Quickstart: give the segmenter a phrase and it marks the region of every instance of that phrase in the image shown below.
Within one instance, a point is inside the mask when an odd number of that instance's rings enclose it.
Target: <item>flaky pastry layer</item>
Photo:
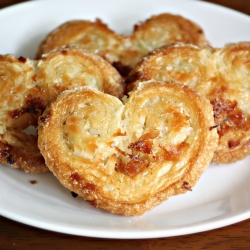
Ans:
[[[88,50],[99,54],[111,63],[114,63],[126,75],[126,66],[132,67],[137,63],[139,59],[155,48],[174,42],[179,42],[192,43],[202,47],[208,43],[206,39],[203,31],[199,25],[190,20],[179,15],[165,13],[163,14],[155,15],[143,22],[138,23],[134,27],[133,33],[129,36],[118,34],[108,28],[108,26],[99,20],[99,19],[93,22],[84,20],[74,20],[64,23],[49,33],[41,43],[38,50],[37,55],[38,58],[44,53],[61,46],[68,45],[76,45]]]
[[[0,162],[11,167],[23,169],[26,172],[32,173],[43,172],[48,170],[40,153],[37,146],[37,135],[29,127],[36,127],[38,118],[51,101],[55,99],[59,93],[64,90],[77,88],[83,86],[90,86],[120,98],[123,96],[124,86],[123,78],[120,75],[107,61],[97,55],[74,48],[63,48],[52,51],[45,55],[39,60],[32,60],[22,57],[18,58],[13,55],[0,55]]]
[[[141,60],[131,73],[127,80],[129,92],[139,82],[143,80],[155,79],[159,81],[173,79],[177,80],[191,87],[210,100],[213,107],[216,126],[219,136],[219,143],[214,155],[213,162],[220,163],[228,163],[237,161],[242,159],[250,154],[250,90],[250,84],[249,80],[250,72],[250,42],[240,42],[233,44],[229,44],[222,48],[200,48],[196,46],[180,43],[169,45],[153,51],[147,56]]]
[[[140,215],[156,206],[171,196],[184,193],[192,189],[211,161],[218,138],[217,132],[213,129],[214,121],[212,107],[208,100],[204,98],[188,87],[174,82],[158,82],[151,81],[140,83],[137,89],[130,93],[129,97],[122,103],[118,98],[103,93],[97,90],[89,88],[63,92],[58,97],[45,111],[39,120],[38,133],[38,145],[48,167],[65,187],[78,194],[95,207],[100,207],[114,213],[124,215]]]

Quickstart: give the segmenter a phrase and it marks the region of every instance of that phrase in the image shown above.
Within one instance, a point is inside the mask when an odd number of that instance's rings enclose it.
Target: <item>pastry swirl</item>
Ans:
[[[214,155],[213,162],[220,163],[228,163],[237,161],[242,159],[250,154],[250,101],[249,97],[250,53],[250,42],[240,42],[233,44],[229,44],[221,48],[200,48],[196,46],[182,43],[174,44],[157,49],[148,54],[133,70],[127,80],[128,92],[135,86],[137,82],[144,80],[154,79],[159,81],[173,79],[177,80],[191,87],[210,100],[211,104],[213,105],[215,121],[217,125],[217,129],[219,136],[219,143]]]
[[[39,120],[38,133],[38,146],[49,168],[64,186],[82,197],[95,207],[100,207],[114,213],[128,216],[133,215],[140,215],[158,205],[171,196],[184,193],[192,189],[211,161],[218,137],[216,130],[212,129],[214,122],[212,107],[208,100],[199,95],[188,87],[174,82],[160,82],[150,81],[140,83],[139,87],[131,93],[128,99],[124,100],[124,104],[117,98],[87,87],[72,91],[64,91],[58,97],[45,111]]]
[[[123,96],[124,86],[123,78],[119,74],[109,63],[97,55],[74,48],[62,48],[50,52],[37,61],[22,57],[18,58],[13,55],[0,55],[0,148],[0,162],[13,168],[18,168],[30,173],[36,173],[48,171],[43,158],[37,146],[37,135],[26,131],[28,127],[37,127],[38,118],[51,101],[55,99],[60,92],[67,89],[72,89],[82,86],[91,86],[120,98]]]
[[[108,26],[98,19],[93,22],[85,20],[74,20],[64,23],[49,33],[44,39],[39,46],[37,54],[37,58],[40,58],[42,54],[47,53],[51,50],[66,45],[74,45],[79,46],[87,50],[98,54],[115,65],[125,74],[128,70],[127,68],[133,67],[140,59],[150,51],[158,47],[174,42],[179,42],[192,43],[202,47],[208,43],[206,39],[203,31],[199,25],[190,20],[179,15],[166,13],[152,16],[145,21],[137,24],[134,27],[133,33],[129,36],[120,35],[108,28]]]

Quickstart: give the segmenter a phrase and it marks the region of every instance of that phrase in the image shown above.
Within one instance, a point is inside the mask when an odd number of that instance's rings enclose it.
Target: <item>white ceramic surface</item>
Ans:
[[[0,165],[0,215],[36,227],[64,233],[85,236],[109,238],[155,238],[189,234],[218,228],[241,221],[250,217],[250,156],[244,160],[231,165],[210,165],[195,187],[192,192],[172,198],[140,217],[124,217],[113,215],[101,210],[93,208],[80,198],[73,198],[70,192],[63,187],[59,183],[51,173],[31,175]],[[204,29],[205,33],[212,45],[222,47],[225,43],[250,40],[250,17],[228,9],[200,1],[184,0],[142,0],[128,1],[118,0],[114,1],[110,0],[41,0],[21,4],[0,10],[0,54],[10,53],[22,56],[33,58],[39,43],[47,33],[63,22],[74,19],[91,19],[100,18],[112,28],[118,32],[127,34],[131,32],[133,24],[154,14],[166,12],[182,15],[196,22]],[[36,180],[37,184],[31,185],[31,180]]]

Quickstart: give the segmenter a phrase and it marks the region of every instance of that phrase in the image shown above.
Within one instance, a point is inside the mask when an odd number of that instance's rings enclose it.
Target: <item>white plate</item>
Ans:
[[[174,236],[194,233],[218,228],[250,218],[250,157],[234,164],[226,165],[210,165],[192,192],[172,198],[140,217],[121,217],[98,209],[94,209],[80,198],[73,198],[70,192],[61,186],[51,173],[31,175],[0,165],[0,214],[11,219],[40,228],[76,235],[109,238],[150,238]],[[58,0],[54,0],[28,2],[4,9],[0,11],[0,54],[12,53],[33,58],[39,43],[46,34],[60,24],[68,20],[77,19],[91,19],[100,18],[119,33],[130,33],[133,24],[154,14],[165,12],[180,14],[196,22],[202,26],[210,42],[215,46],[222,46],[226,43],[246,40],[250,40],[249,30],[250,26],[250,17],[228,9],[200,1],[182,0],[140,0],[128,1],[118,0],[114,1],[110,0]],[[37,180],[36,186],[31,184],[31,180]]]

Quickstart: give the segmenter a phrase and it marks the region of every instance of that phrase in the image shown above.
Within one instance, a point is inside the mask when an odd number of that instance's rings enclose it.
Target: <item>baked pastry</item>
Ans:
[[[249,113],[250,107],[250,85],[249,81],[250,69],[250,42],[240,42],[233,44],[229,44],[222,48],[200,48],[196,46],[181,43],[165,46],[150,53],[134,68],[127,80],[129,92],[139,81],[152,79],[159,80],[175,79],[193,88],[201,94],[208,98],[213,106],[216,125],[219,136],[219,143],[214,155],[213,162],[220,163],[228,163],[240,160],[250,154],[250,117]]]
[[[0,162],[13,168],[18,168],[30,173],[36,173],[48,171],[43,158],[37,146],[37,137],[35,129],[37,125],[38,118],[51,101],[53,101],[61,91],[68,89],[73,89],[80,86],[91,86],[120,98],[123,96],[124,86],[123,78],[119,74],[109,63],[97,55],[85,52],[79,49],[73,48],[63,48],[51,52],[43,56],[41,60],[36,61],[21,57],[18,58],[13,55],[0,55],[0,156]]]
[[[43,53],[46,53],[51,50],[64,45],[76,45],[82,47],[87,50],[97,53],[113,64],[119,69],[121,74],[125,76],[131,67],[132,67],[137,63],[139,59],[153,49],[169,43],[181,41],[187,43],[192,43],[203,47],[207,42],[204,33],[199,25],[179,15],[165,13],[163,14],[155,15],[146,20],[135,25],[133,32],[130,36],[126,36],[117,34],[113,31],[105,24],[98,19],[94,22],[83,20],[74,20],[64,23],[49,33],[41,43],[37,53],[37,58],[40,58]]]
[[[140,83],[137,89],[130,93],[129,99],[124,99],[124,104],[117,98],[94,89],[86,87],[76,90],[62,92],[54,102],[47,108],[39,119],[38,134],[38,146],[49,168],[63,185],[89,202],[92,206],[102,208],[110,212],[127,216],[140,215],[158,205],[171,196],[184,193],[192,189],[211,161],[218,137],[214,124],[213,111],[210,102],[187,86],[173,82],[158,82],[150,81]]]
[[[47,171],[47,168],[37,146],[37,137],[32,133],[25,133],[24,130],[30,126],[37,126],[38,117],[45,108],[44,98],[43,97],[44,93],[39,87],[35,85],[33,80],[34,72],[34,65],[32,61],[21,57],[17,58],[13,55],[0,55],[0,162],[13,168],[19,168],[32,173]]]
[[[54,30],[50,32],[40,44],[37,53],[36,58],[40,58],[44,54],[59,47],[66,46],[64,45],[73,46],[78,46],[83,48],[93,53],[97,52],[98,54],[112,62],[120,60],[119,56],[119,52],[123,50],[122,40],[123,38],[107,27],[108,26],[98,19],[96,21],[80,20],[74,20],[64,23],[58,27]]]
[[[99,90],[117,97],[122,98],[124,94],[124,80],[114,67],[101,57],[93,53],[74,47],[62,47],[51,51],[47,54],[44,54],[41,59],[36,62],[37,65],[36,70],[36,81],[46,92],[48,98],[49,96],[49,101],[53,100],[61,92],[67,89],[71,89],[83,86],[88,86],[96,88]]]

